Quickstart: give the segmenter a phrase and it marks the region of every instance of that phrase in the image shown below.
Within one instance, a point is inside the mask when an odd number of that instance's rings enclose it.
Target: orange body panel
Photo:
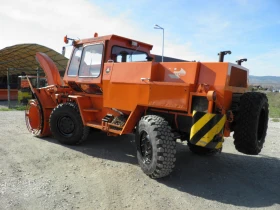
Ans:
[[[42,121],[43,128],[42,126],[40,136],[47,136],[51,134],[49,126],[49,117],[52,111],[56,106],[57,104],[49,94],[48,89],[44,88],[40,89],[36,89],[35,88],[34,93],[39,100],[43,116],[41,119],[43,122]]]
[[[29,110],[28,116],[31,120],[30,121],[30,125],[32,128],[36,128],[40,129],[40,123],[41,125],[40,119],[41,121],[40,110],[35,106],[31,106]]]
[[[43,68],[46,75],[47,79],[49,85],[57,85],[61,86],[62,85],[62,81],[60,77],[59,72],[56,66],[52,60],[45,54],[43,53],[37,52],[36,55],[36,57],[42,68]]]
[[[137,105],[149,107],[154,107],[186,111],[188,108],[189,91],[194,91],[194,86],[198,69],[198,63],[166,63],[138,62],[136,63],[124,63],[106,64],[103,73],[104,106],[109,107],[114,107],[119,109],[133,111]]]
[[[237,81],[243,78],[235,77],[233,78],[231,76],[231,69],[232,65],[233,67],[238,66],[238,68],[244,69],[245,74],[246,74],[244,78],[248,78],[248,71],[246,71],[246,69],[241,66],[225,62],[223,63],[201,63],[201,66],[198,80],[198,84],[208,84],[211,90],[215,90],[217,93],[217,103],[224,111],[230,109],[232,95],[233,91],[235,93],[244,93],[246,90],[248,86],[247,81],[244,82],[247,84],[243,84],[242,83],[243,87],[230,86],[230,78],[232,78],[232,80],[233,81]]]

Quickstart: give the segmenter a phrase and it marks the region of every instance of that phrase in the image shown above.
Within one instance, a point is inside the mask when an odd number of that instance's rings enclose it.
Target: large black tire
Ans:
[[[190,151],[196,154],[201,155],[205,155],[210,156],[214,155],[218,153],[221,153],[222,149],[223,148],[217,149],[211,149],[199,146],[189,143],[188,144]]]
[[[63,103],[65,104],[60,104],[54,109],[53,110],[50,116],[50,128],[53,135],[60,143],[70,145],[79,144],[85,140],[89,134],[90,128],[86,126],[84,126],[77,105],[73,103]]]
[[[147,115],[142,117],[138,124],[136,132],[137,158],[140,166],[144,173],[153,178],[160,178],[169,175],[172,171],[176,160],[175,156],[176,152],[176,142],[170,126],[168,126],[168,122],[163,118],[159,116],[153,115]]]
[[[266,135],[268,123],[268,113],[269,115],[268,106],[268,101],[266,95],[262,93],[256,92],[247,92],[242,95],[240,99],[240,104],[238,113],[235,122],[234,133],[233,138],[234,136],[234,143],[237,150],[242,153],[250,155],[256,155],[260,153],[264,143]]]

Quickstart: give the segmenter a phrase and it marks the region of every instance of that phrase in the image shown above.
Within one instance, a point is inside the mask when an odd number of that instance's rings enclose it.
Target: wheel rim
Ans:
[[[266,114],[264,106],[261,110],[260,117],[259,115],[258,130],[257,135],[258,141],[260,144],[263,140],[264,130],[265,129],[264,126],[265,128]]]
[[[151,164],[152,160],[153,153],[152,150],[152,146],[149,135],[148,135],[146,131],[142,131],[140,137],[140,149],[143,161],[143,163],[148,164],[148,165]]]
[[[60,133],[65,136],[71,136],[75,128],[75,126],[74,122],[71,117],[67,116],[64,116],[60,118],[59,119],[57,123],[57,126]]]
[[[40,136],[41,134],[42,129],[43,125],[43,121],[41,111],[41,107],[37,100],[30,100],[27,105],[26,107],[25,114],[25,119],[27,128],[32,134],[36,136]]]

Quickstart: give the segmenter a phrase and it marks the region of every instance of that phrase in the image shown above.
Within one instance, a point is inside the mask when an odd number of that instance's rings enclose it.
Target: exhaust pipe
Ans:
[[[231,54],[231,51],[220,51],[222,52],[218,53],[219,57],[219,62],[223,62],[224,60],[224,56],[228,54]]]
[[[238,65],[239,65],[243,64],[241,63],[245,61],[246,63],[247,59],[248,58],[242,58],[244,59],[240,59],[236,61]]]

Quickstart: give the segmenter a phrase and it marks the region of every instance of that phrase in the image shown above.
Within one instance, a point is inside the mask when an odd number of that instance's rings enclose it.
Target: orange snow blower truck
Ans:
[[[79,40],[75,40],[65,37],[64,42],[72,41],[73,49],[63,80],[60,76],[56,66],[46,54],[38,52],[35,56],[46,74],[48,86],[36,89],[31,86],[35,99],[29,101],[25,114],[27,126],[30,132],[40,137],[51,135],[60,142],[64,144],[78,144],[86,140],[91,127],[105,132],[109,135],[120,135],[134,133],[137,150],[137,158],[143,172],[153,178],[160,178],[170,174],[175,165],[176,139],[186,140],[191,151],[198,154],[214,154],[221,151],[225,136],[229,138],[230,132],[234,132],[234,143],[237,150],[243,153],[256,156],[262,149],[265,139],[268,121],[268,103],[266,95],[258,92],[246,92],[248,85],[248,70],[241,65],[242,60],[238,60],[238,64],[223,62],[224,56],[231,51],[220,52],[219,62],[153,62],[154,56],[150,53],[152,45],[122,37],[114,35],[102,36],[95,34],[93,38]]]

